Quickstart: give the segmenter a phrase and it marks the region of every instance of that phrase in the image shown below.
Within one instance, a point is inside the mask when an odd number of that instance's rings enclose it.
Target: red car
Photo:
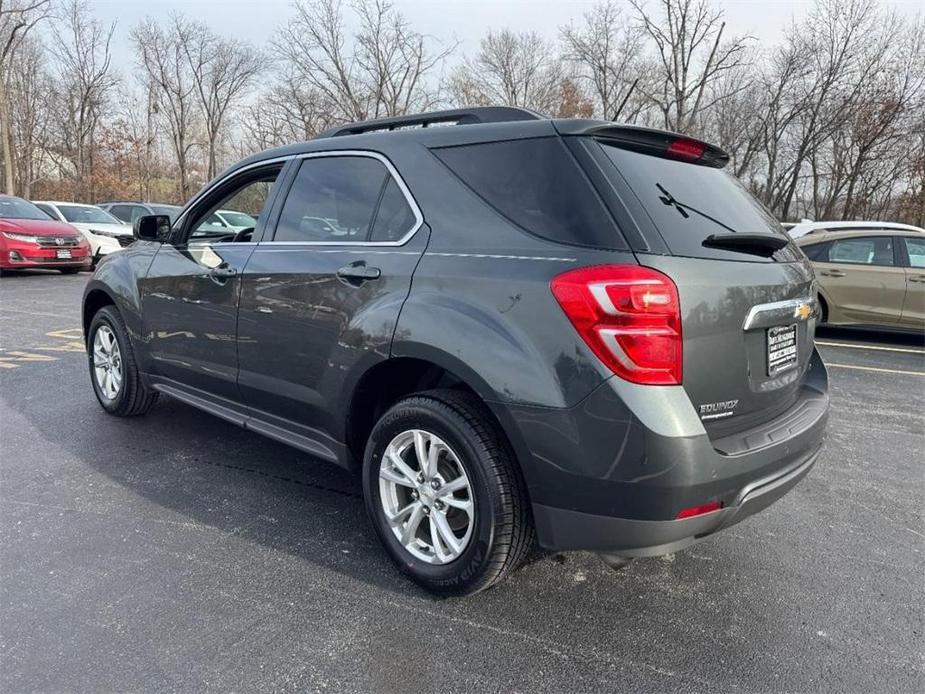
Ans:
[[[28,268],[50,268],[59,269],[64,273],[75,273],[84,268],[90,268],[92,261],[89,244],[75,228],[65,223],[54,220],[33,204],[18,197],[0,195],[0,270]]]

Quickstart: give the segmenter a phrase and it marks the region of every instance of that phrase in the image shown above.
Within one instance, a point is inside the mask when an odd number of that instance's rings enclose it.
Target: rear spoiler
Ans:
[[[716,168],[723,168],[729,161],[730,157],[724,150],[705,142],[676,133],[656,129],[625,125],[608,124],[597,121],[557,121],[556,125],[562,135],[582,135],[589,136],[611,145],[646,154],[663,157]]]

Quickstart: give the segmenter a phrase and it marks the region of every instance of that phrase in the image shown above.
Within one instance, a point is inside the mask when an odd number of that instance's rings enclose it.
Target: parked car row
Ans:
[[[133,225],[138,218],[148,215],[164,215],[173,221],[181,210],[180,206],[132,201],[109,201],[98,205],[56,201],[29,201],[12,196],[0,196],[0,269],[29,268],[55,268],[65,272],[74,272],[94,266],[101,257],[120,250],[134,242]],[[203,233],[219,235],[234,234],[254,228],[258,220],[244,212],[223,209],[215,212],[201,224]]]

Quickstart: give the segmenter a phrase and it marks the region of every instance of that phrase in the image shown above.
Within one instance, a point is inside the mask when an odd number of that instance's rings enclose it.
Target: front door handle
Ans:
[[[381,270],[376,267],[368,267],[364,260],[349,264],[339,269],[336,273],[337,277],[351,283],[360,283],[369,280],[374,280],[380,278],[381,274]]]
[[[909,277],[909,281],[912,282],[921,283],[925,283],[925,275],[918,275],[920,276],[915,276]]]
[[[820,271],[821,276],[834,277],[845,277],[845,272],[838,270],[826,270],[824,271]]]

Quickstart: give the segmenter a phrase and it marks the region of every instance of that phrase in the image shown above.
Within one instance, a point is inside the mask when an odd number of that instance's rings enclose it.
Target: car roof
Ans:
[[[879,230],[896,231],[910,231],[925,233],[925,229],[910,225],[892,222],[872,221],[834,221],[812,222],[799,222],[787,230],[792,238],[797,239],[810,234],[816,235],[825,232],[860,230],[871,231]]]
[[[813,245],[825,241],[846,238],[889,236],[915,236],[924,232],[916,227],[907,225],[896,225],[904,228],[878,229],[866,227],[832,230],[817,232],[794,239],[795,243],[799,246]]]
[[[40,200],[33,200],[32,202],[35,204],[61,205],[81,207],[96,208],[100,206],[93,204],[72,202],[62,201]]]

